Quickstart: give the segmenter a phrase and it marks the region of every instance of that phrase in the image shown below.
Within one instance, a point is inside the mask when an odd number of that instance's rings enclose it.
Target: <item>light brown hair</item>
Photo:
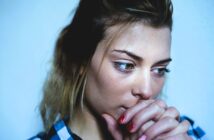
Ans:
[[[55,121],[60,118],[64,118],[66,116],[71,116],[81,104],[83,96],[87,70],[87,66],[89,63],[99,42],[105,38],[105,31],[110,27],[118,24],[122,24],[138,22],[142,22],[155,28],[168,27],[171,31],[172,27],[172,4],[170,0],[81,0],[75,13],[74,17],[69,25],[66,26],[62,31],[57,41],[54,54],[54,59],[51,71],[50,72],[44,85],[44,95],[40,105],[40,111],[43,121],[45,129],[48,130]]]

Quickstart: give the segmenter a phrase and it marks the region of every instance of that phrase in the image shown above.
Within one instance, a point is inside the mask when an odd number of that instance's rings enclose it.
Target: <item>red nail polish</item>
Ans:
[[[119,121],[120,124],[123,124],[125,120],[125,115],[121,115],[123,116],[120,116]]]
[[[129,132],[133,132],[134,126],[134,124],[132,123],[130,123],[127,128]]]

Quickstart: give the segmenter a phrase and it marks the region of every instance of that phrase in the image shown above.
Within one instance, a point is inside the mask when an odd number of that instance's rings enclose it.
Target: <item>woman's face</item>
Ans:
[[[106,38],[99,43],[97,48],[94,54],[87,74],[87,78],[85,98],[87,102],[97,114],[107,113],[111,115],[116,119],[127,109],[137,104],[141,100],[153,99],[158,96],[161,91],[164,84],[165,78],[164,74],[169,70],[166,68],[170,61],[170,52],[171,34],[169,28],[165,27],[159,28],[155,28],[145,25],[141,23],[137,23],[131,25],[127,28],[113,40],[109,46],[106,45],[106,42],[108,42],[111,35],[119,31],[120,25],[114,26],[108,29],[107,32]]]

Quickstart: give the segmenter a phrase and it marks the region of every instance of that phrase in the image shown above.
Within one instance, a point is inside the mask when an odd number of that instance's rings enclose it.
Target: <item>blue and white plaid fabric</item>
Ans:
[[[35,136],[29,139],[30,140],[82,140],[82,139],[73,133],[71,131],[67,124],[67,120],[69,119],[64,119],[66,120],[60,120],[53,125],[48,133],[43,133],[43,132],[38,134]]]
[[[186,116],[182,116],[180,119],[181,121],[185,120],[189,121],[190,125],[191,125],[187,133],[189,133],[187,134],[193,138],[193,140],[208,140],[208,139],[204,130],[201,129],[193,120]]]
[[[49,139],[54,140],[74,140],[71,136],[70,131],[69,133],[69,129],[65,124],[63,120],[60,120],[59,122],[54,125],[54,130],[57,132]]]
[[[54,124],[48,133],[40,133],[33,137],[28,140],[82,140],[82,139],[73,133],[71,131],[67,124],[68,120],[68,117],[67,119],[61,120],[60,120]],[[197,125],[196,125],[194,121],[186,116],[182,116],[180,119],[181,121],[186,120],[191,124],[191,126],[187,134],[193,138],[193,140],[208,140],[208,139],[205,132]]]

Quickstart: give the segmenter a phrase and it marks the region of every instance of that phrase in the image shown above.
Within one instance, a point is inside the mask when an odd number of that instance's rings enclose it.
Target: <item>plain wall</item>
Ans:
[[[38,110],[38,105],[42,95],[42,86],[45,78],[50,67],[54,45],[57,37],[60,31],[70,20],[72,16],[71,12],[78,0],[51,0],[53,1],[43,0],[32,1],[24,0],[1,0],[0,3],[0,139],[3,140],[19,140],[26,139],[34,135],[42,129],[42,125]],[[212,117],[214,114],[214,110],[212,102],[214,95],[214,59],[213,55],[214,51],[214,38],[212,34],[214,31],[214,19],[212,14],[214,13],[214,2],[210,0],[181,0],[174,1],[174,23],[172,35],[172,56],[173,60],[170,66],[171,72],[168,77],[167,83],[165,89],[166,99],[169,105],[176,106],[182,113],[187,115],[194,119],[196,123],[203,127],[211,138],[209,139],[214,139],[212,125],[213,127]]]
[[[214,113],[214,101],[214,49],[214,15],[213,17],[214,9],[214,0],[173,0],[174,6],[174,25],[172,35],[172,56],[173,60],[171,66],[171,72],[166,86],[167,96],[168,103],[177,107],[182,114],[186,114],[192,118],[209,134],[210,140],[214,139],[213,119]]]
[[[34,1],[24,0],[0,0],[0,140],[21,140],[26,139],[36,134],[43,129],[39,113],[38,105],[42,95],[42,87],[52,60],[52,54],[55,42],[58,35],[61,30],[71,19],[72,15],[71,13],[74,6],[77,1],[71,0],[38,0]]]

